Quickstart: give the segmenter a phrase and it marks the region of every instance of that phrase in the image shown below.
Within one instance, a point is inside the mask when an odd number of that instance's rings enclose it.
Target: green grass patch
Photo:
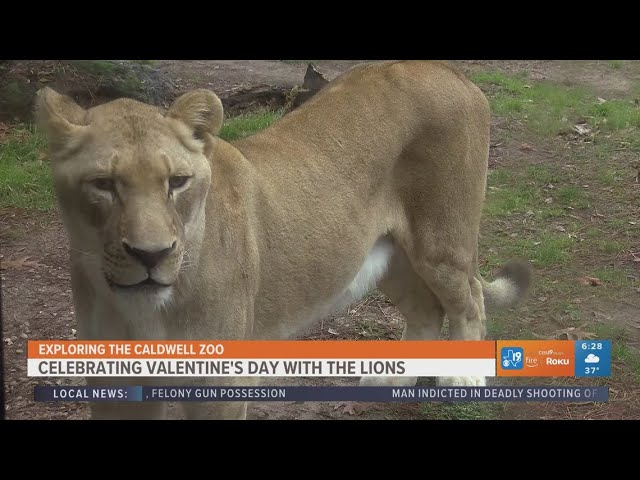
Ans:
[[[559,307],[567,317],[569,317],[573,324],[578,324],[582,320],[583,314],[582,310],[575,305],[571,303],[567,302],[560,302]]]
[[[606,186],[613,186],[616,180],[617,171],[606,168],[600,170],[598,177],[598,181],[601,185]]]
[[[586,112],[592,118],[590,123],[596,125],[605,130],[615,130],[632,127],[636,127],[640,126],[640,109],[634,102],[626,100],[611,100],[604,103],[600,103],[592,104]]]
[[[592,276],[601,280],[606,286],[617,287],[621,287],[630,286],[632,282],[631,276],[632,272],[630,269],[622,267],[607,266],[601,268],[595,269]]]
[[[622,60],[610,60],[609,63],[609,67],[613,69],[620,69],[623,67],[624,63],[624,61]]]
[[[566,263],[571,257],[570,250],[574,241],[566,235],[562,235],[546,232],[542,232],[535,240],[530,238],[518,239],[515,242],[516,253],[521,257],[534,261],[536,266],[543,267],[562,264]]]
[[[70,62],[75,68],[89,74],[100,76],[105,76],[120,72],[122,68],[114,62],[106,60],[75,60]]]
[[[582,209],[588,207],[589,203],[584,189],[574,185],[569,185],[558,188],[554,196],[563,204]]]
[[[594,242],[593,243],[594,247],[600,252],[608,254],[612,254],[622,252],[630,248],[629,242],[623,242],[619,240],[606,238],[602,238]]]
[[[423,406],[423,413],[428,419],[465,420],[479,420],[496,419],[503,409],[502,405],[496,403],[482,402],[462,402],[460,403],[448,403],[444,404],[434,403],[425,403]]]
[[[492,217],[503,217],[512,215],[514,213],[523,213],[532,209],[536,205],[538,198],[536,189],[530,186],[524,186],[521,188],[503,188],[499,190],[491,191],[487,196],[487,200],[484,211],[485,215]]]
[[[42,156],[46,146],[44,138],[32,126],[13,130],[9,138],[0,145],[0,207],[14,207],[27,209],[44,210],[50,209],[55,204],[55,197],[52,178],[49,166]]]
[[[534,132],[545,135],[554,135],[560,132],[569,130],[579,121],[586,121],[593,128],[597,128],[603,131],[611,131],[640,126],[640,108],[633,101],[621,100],[612,100],[600,102],[594,94],[582,87],[560,85],[545,81],[535,82],[528,79],[523,75],[509,75],[498,72],[482,72],[472,75],[471,79],[486,90],[495,115],[519,119],[528,125]]]
[[[540,185],[557,184],[565,179],[557,167],[558,166],[542,165],[538,164],[536,165],[531,165],[527,167],[526,172],[527,177]]]
[[[282,116],[283,111],[270,111],[266,110],[233,117],[226,120],[221,129],[219,136],[224,140],[231,141],[239,139],[256,133],[272,124]]]
[[[611,218],[607,220],[607,222],[611,227],[616,228],[620,228],[627,227],[628,223],[629,222],[625,219],[621,218]]]
[[[532,212],[542,219],[554,218],[564,215],[564,208],[569,207],[581,209],[589,206],[589,200],[586,193],[581,187],[569,184],[570,179],[566,174],[556,167],[545,165],[530,165],[526,169],[515,172],[507,169],[492,170],[488,178],[488,187],[484,215],[491,217],[508,217],[516,213],[523,213]],[[548,197],[552,199],[551,203],[545,202]]]
[[[624,343],[612,343],[612,357],[613,359],[622,363],[640,380],[640,352]]]

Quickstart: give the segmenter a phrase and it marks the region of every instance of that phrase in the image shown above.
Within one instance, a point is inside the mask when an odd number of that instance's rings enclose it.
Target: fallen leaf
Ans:
[[[329,328],[328,330],[328,334],[329,333],[333,335],[339,335],[339,333],[333,329]]]
[[[26,268],[36,268],[42,266],[41,264],[36,261],[29,260],[30,256],[26,256],[12,260],[7,260],[3,261],[0,265],[0,269],[3,270],[13,269],[16,270],[22,270]]]
[[[556,229],[561,232],[565,232],[566,231],[565,227],[558,225],[560,226],[556,226]]]
[[[601,104],[606,102],[606,100],[600,97],[598,97],[597,100],[598,103]]]
[[[578,280],[577,280],[579,284],[586,286],[598,286],[603,284],[603,282],[599,279],[595,277],[579,277]]]
[[[592,131],[590,127],[589,128],[587,124],[578,124],[574,126],[574,130],[576,130],[579,135],[583,135],[583,136],[591,134]]]
[[[357,416],[362,414],[366,409],[365,405],[360,404],[351,402],[346,403],[340,403],[335,406],[333,410],[337,410],[341,409],[342,413],[348,414],[353,416]]]
[[[534,151],[535,149],[536,148],[532,145],[528,143],[522,143],[520,146],[520,150],[525,151]]]
[[[592,339],[596,337],[595,333],[585,331],[580,328],[582,327],[570,327],[556,332],[555,338],[559,340],[575,340]]]
[[[553,198],[549,197],[545,199],[544,202],[548,204],[552,203],[553,202]]]

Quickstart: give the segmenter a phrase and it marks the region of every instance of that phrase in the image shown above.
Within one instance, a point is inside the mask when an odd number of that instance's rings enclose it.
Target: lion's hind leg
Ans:
[[[380,289],[401,312],[406,322],[402,338],[404,340],[438,340],[441,331],[445,314],[437,298],[426,285],[420,276],[416,274],[402,249],[398,249],[391,260],[388,271],[379,284]],[[360,386],[415,386],[418,377],[361,377]]]
[[[422,262],[422,278],[438,299],[448,319],[449,339],[454,340],[483,340],[486,332],[485,323],[485,313],[481,282],[470,273],[473,269],[469,266],[465,266],[455,261],[442,261],[438,263]],[[449,386],[483,386],[487,383],[484,377],[476,376],[457,376],[453,377],[438,377],[438,384]]]

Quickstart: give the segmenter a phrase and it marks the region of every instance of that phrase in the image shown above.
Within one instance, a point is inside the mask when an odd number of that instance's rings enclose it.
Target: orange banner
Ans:
[[[303,340],[283,341],[93,341],[30,341],[28,343],[28,359],[62,359],[66,358],[83,359],[162,358],[166,359],[179,358],[222,358],[249,359],[253,358],[266,359],[271,358],[314,359],[333,358],[376,359],[381,358],[398,359],[495,359],[495,341],[307,341]]]

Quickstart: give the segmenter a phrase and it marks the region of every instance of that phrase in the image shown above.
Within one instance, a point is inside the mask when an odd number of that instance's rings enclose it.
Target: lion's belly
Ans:
[[[260,312],[257,312],[257,324],[267,328],[261,331],[255,332],[258,338],[286,338],[294,335],[296,331],[305,327],[318,320],[343,309],[362,298],[367,293],[376,287],[377,283],[385,274],[394,250],[394,244],[390,237],[384,236],[377,241],[366,256],[359,269],[344,285],[337,295],[327,298],[320,299],[314,304],[305,305],[299,312],[281,312],[278,321],[274,324],[266,324],[260,321]]]
[[[329,309],[328,314],[336,312],[361,299],[367,293],[373,289],[386,272],[391,257],[393,253],[393,243],[390,238],[385,236],[378,240],[365,259],[360,269],[346,289],[340,295]]]

